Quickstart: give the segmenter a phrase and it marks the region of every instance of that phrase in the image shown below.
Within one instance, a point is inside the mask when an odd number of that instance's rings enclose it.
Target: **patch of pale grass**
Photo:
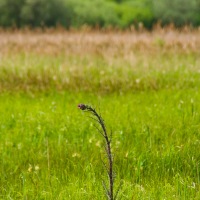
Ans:
[[[180,32],[172,29],[166,30],[163,29],[150,32],[144,31],[139,32],[131,31],[118,32],[110,31],[105,32],[101,31],[52,31],[40,32],[42,31],[18,31],[12,32],[0,31],[0,91],[15,90],[49,90],[54,89],[58,90],[110,92],[120,92],[134,90],[158,89],[174,87],[178,88],[189,87],[198,86],[200,70],[199,71],[200,62],[199,55],[200,39],[198,30]]]
[[[18,53],[19,51],[30,52],[54,55],[57,55],[61,53],[73,55],[81,55],[94,54],[112,57],[116,55],[128,55],[133,52],[152,53],[157,53],[161,50],[166,51],[173,50],[171,51],[194,52],[199,52],[200,43],[199,30],[189,31],[184,31],[180,32],[175,30],[158,30],[160,31],[146,32],[126,32],[96,32],[98,31],[90,32],[75,32],[65,31],[45,32],[30,32],[32,31],[24,32],[20,31],[14,32],[0,32],[0,44],[1,48],[0,50],[1,54],[9,53]]]

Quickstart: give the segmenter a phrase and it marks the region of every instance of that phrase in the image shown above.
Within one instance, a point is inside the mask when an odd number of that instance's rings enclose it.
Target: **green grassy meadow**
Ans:
[[[84,103],[94,106],[101,114],[105,121],[108,130],[113,132],[112,148],[114,153],[114,168],[116,175],[115,190],[120,181],[124,183],[120,192],[121,199],[146,200],[189,200],[200,200],[200,67],[199,39],[198,32],[180,32],[126,33],[66,32],[37,33],[27,32],[0,33],[0,101],[0,199],[34,199],[59,200],[70,199],[97,200],[106,199],[102,185],[102,180],[107,178],[101,159],[104,159],[104,149],[101,136],[95,128],[95,122],[90,119],[87,114],[77,108],[78,103]]]

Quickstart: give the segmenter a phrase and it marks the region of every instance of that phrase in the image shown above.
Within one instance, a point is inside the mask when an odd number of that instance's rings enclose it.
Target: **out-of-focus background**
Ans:
[[[200,0],[174,0],[172,1],[166,0],[92,0],[31,0],[0,0],[0,27],[36,27],[41,26],[52,27],[60,25],[67,28],[72,27],[76,28],[85,25],[96,27],[111,27],[126,28],[131,26],[140,27],[146,27],[147,29],[151,29],[155,23],[161,23],[162,25],[173,24],[178,27],[186,25],[196,26],[200,26]]]

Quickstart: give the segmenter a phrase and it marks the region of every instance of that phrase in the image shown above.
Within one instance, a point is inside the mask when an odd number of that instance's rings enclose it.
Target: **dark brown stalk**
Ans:
[[[114,196],[113,192],[114,184],[113,167],[113,159],[111,147],[111,137],[110,139],[107,133],[106,127],[104,123],[104,121],[101,116],[97,113],[95,109],[94,109],[90,106],[83,104],[79,104],[78,107],[82,110],[87,111],[93,114],[96,118],[96,120],[100,125],[103,131],[102,133],[99,129],[98,129],[101,134],[104,138],[106,143],[106,152],[108,160],[108,163],[109,167],[107,171],[109,179],[109,188],[107,189],[104,183],[104,187],[107,194],[109,200],[114,200]]]

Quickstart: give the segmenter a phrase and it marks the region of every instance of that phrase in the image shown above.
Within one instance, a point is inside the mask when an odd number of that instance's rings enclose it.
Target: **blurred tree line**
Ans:
[[[162,25],[166,25],[172,23],[176,26],[180,27],[185,25],[200,26],[200,0],[158,0],[0,0],[0,27],[22,27],[26,26],[33,27],[43,26],[52,27],[59,25],[67,28],[72,27],[80,27],[85,24],[92,26],[106,27],[111,26],[121,28],[126,28],[132,25],[136,26],[142,23],[145,27],[150,29],[158,20]]]

